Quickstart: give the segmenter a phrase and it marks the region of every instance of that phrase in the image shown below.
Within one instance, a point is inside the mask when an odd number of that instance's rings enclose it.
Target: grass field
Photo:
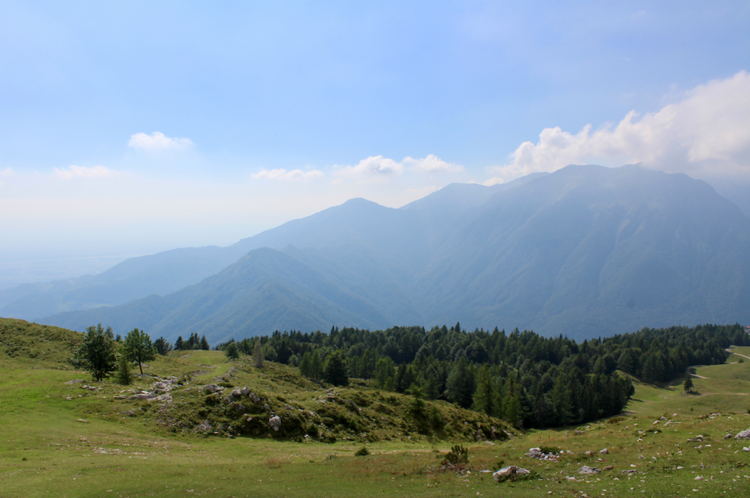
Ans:
[[[471,453],[467,472],[442,472],[439,458],[452,444],[403,434],[388,441],[293,442],[267,438],[205,436],[188,431],[171,432],[158,424],[158,405],[113,398],[125,388],[107,383],[97,391],[82,390],[81,383],[65,384],[73,379],[91,380],[85,373],[62,369],[51,356],[41,365],[20,357],[0,356],[0,497],[62,496],[78,497],[93,496],[287,496],[291,497],[352,496],[748,496],[750,492],[750,453],[741,449],[750,444],[723,437],[750,428],[750,359],[738,364],[739,356],[734,354],[725,365],[696,368],[695,394],[684,394],[681,383],[661,388],[637,383],[635,395],[623,417],[562,430],[534,430],[505,441],[465,443]],[[240,374],[236,363],[228,363],[221,353],[201,351],[159,359],[146,367],[145,373],[180,376],[193,371],[192,385],[208,383],[227,375],[247,375],[239,379],[260,388],[295,391],[300,403],[312,402],[322,391],[271,365],[269,370]],[[512,464],[537,471],[539,479],[498,485],[487,471]],[[542,462],[523,455],[532,447],[543,445],[568,450],[558,462]],[[592,476],[581,476],[576,471],[583,465],[614,468]],[[365,444],[372,455],[357,457],[353,454]],[[735,348],[736,352],[750,357],[750,348]],[[687,442],[701,434],[703,442]],[[136,412],[134,416],[122,415],[128,409]],[[145,388],[153,379],[141,379]]]

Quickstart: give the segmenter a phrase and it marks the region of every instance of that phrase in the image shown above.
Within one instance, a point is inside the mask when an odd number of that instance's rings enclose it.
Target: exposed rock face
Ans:
[[[272,427],[275,431],[279,431],[281,424],[281,418],[278,416],[274,416],[270,418],[268,423],[270,427]]]
[[[520,476],[530,474],[529,470],[513,465],[502,468],[494,473],[493,472],[493,477],[496,482],[503,482],[509,479],[513,480],[516,476]]]
[[[203,388],[206,392],[213,393],[219,393],[223,392],[224,388],[215,384],[208,384],[210,385],[203,386]]]
[[[212,427],[208,420],[205,420],[205,421],[198,425],[195,430],[198,432],[207,432],[211,431]]]
[[[739,432],[735,437],[736,440],[741,440],[750,439],[750,429]]]

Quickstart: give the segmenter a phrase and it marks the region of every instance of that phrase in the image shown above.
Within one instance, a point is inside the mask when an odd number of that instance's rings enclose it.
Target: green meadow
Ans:
[[[681,380],[660,387],[636,382],[636,392],[622,415],[582,426],[553,430],[511,431],[509,440],[475,441],[460,431],[460,423],[441,440],[396,429],[399,425],[371,427],[377,440],[341,430],[330,443],[263,434],[257,437],[233,437],[230,432],[200,433],[165,422],[199,406],[203,396],[197,386],[220,382],[273,394],[303,408],[318,406],[327,389],[300,377],[295,368],[269,363],[262,369],[254,369],[244,360],[229,362],[220,351],[179,351],[151,362],[132,386],[92,382],[88,374],[70,369],[64,348],[77,340],[59,329],[34,327],[22,342],[5,333],[0,340],[0,497],[203,496],[268,497],[375,496],[748,496],[750,492],[750,452],[742,451],[750,442],[724,438],[750,427],[750,347],[736,348],[726,364],[693,369],[694,393],[685,394]],[[396,420],[409,403],[409,396],[385,396],[362,381],[337,391],[341,397],[361,399],[361,407],[379,398]],[[190,379],[173,390],[169,411],[162,402],[130,400],[131,390],[148,389],[156,379],[170,376]],[[497,484],[489,471],[513,464],[536,472],[536,479]],[[442,467],[443,457],[456,442],[469,448],[469,465],[458,471]],[[554,447],[564,452],[558,462],[540,461],[524,455],[531,447]],[[437,406],[447,420],[468,418],[467,425],[479,423],[473,412],[459,411],[446,403]],[[612,469],[588,476],[577,473],[582,465]],[[363,446],[369,450],[369,456],[354,456]],[[34,333],[42,337],[37,342],[25,340]]]

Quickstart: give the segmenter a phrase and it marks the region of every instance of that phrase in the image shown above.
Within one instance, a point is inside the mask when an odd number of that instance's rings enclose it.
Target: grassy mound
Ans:
[[[67,360],[71,357],[73,350],[83,341],[83,334],[65,329],[51,326],[47,326],[16,319],[0,318],[0,365],[7,367],[12,364],[19,367],[73,369]]]

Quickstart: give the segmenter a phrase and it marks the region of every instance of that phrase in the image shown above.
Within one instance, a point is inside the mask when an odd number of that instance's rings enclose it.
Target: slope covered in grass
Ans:
[[[36,368],[60,368],[67,369],[71,368],[67,360],[71,357],[73,350],[83,341],[83,334],[58,327],[37,324],[15,319],[0,318],[0,365],[6,366],[10,365],[29,366]]]
[[[746,496],[750,481],[750,452],[742,451],[750,442],[723,438],[750,427],[750,397],[737,394],[750,392],[749,361],[737,363],[738,354],[750,355],[750,348],[735,348],[727,364],[696,368],[695,389],[701,394],[685,394],[680,381],[667,388],[635,382],[636,393],[621,416],[584,425],[514,434],[510,439],[478,442],[464,437],[446,441],[401,430],[401,435],[372,441],[347,435],[348,428],[330,426],[342,436],[330,444],[270,433],[251,437],[233,436],[228,430],[204,432],[169,426],[165,417],[201,404],[210,411],[223,405],[205,405],[208,395],[196,389],[211,382],[247,386],[271,400],[272,408],[285,416],[283,403],[320,413],[321,399],[329,400],[326,387],[304,380],[292,368],[271,364],[260,370],[211,351],[178,352],[151,362],[132,387],[90,382],[87,373],[40,368],[44,359],[6,360],[0,380],[0,425],[0,495],[9,497],[168,496],[291,496],[300,497],[341,496],[493,496],[536,497],[541,494],[553,496],[684,496],[701,495]],[[156,379],[173,376],[181,380],[188,374],[191,380],[171,391],[172,403],[130,400],[131,391],[151,389]],[[486,471],[512,463],[537,472],[537,480],[497,484]],[[353,401],[369,415],[369,408],[357,396],[369,398],[371,406],[379,401],[379,391],[356,384],[346,389],[336,389],[335,397]],[[442,467],[442,462],[451,445],[460,440],[469,451],[469,463],[462,471]],[[564,452],[559,461],[538,461],[525,455],[530,447],[554,447]],[[399,394],[392,403],[383,392],[384,401],[403,421],[403,408],[414,400]],[[582,465],[612,469],[588,476],[577,473]],[[353,410],[334,401],[330,404],[350,416]],[[220,425],[222,415],[219,410],[206,416]],[[353,456],[363,446],[369,449],[370,456]],[[450,406],[437,405],[450,418]]]

